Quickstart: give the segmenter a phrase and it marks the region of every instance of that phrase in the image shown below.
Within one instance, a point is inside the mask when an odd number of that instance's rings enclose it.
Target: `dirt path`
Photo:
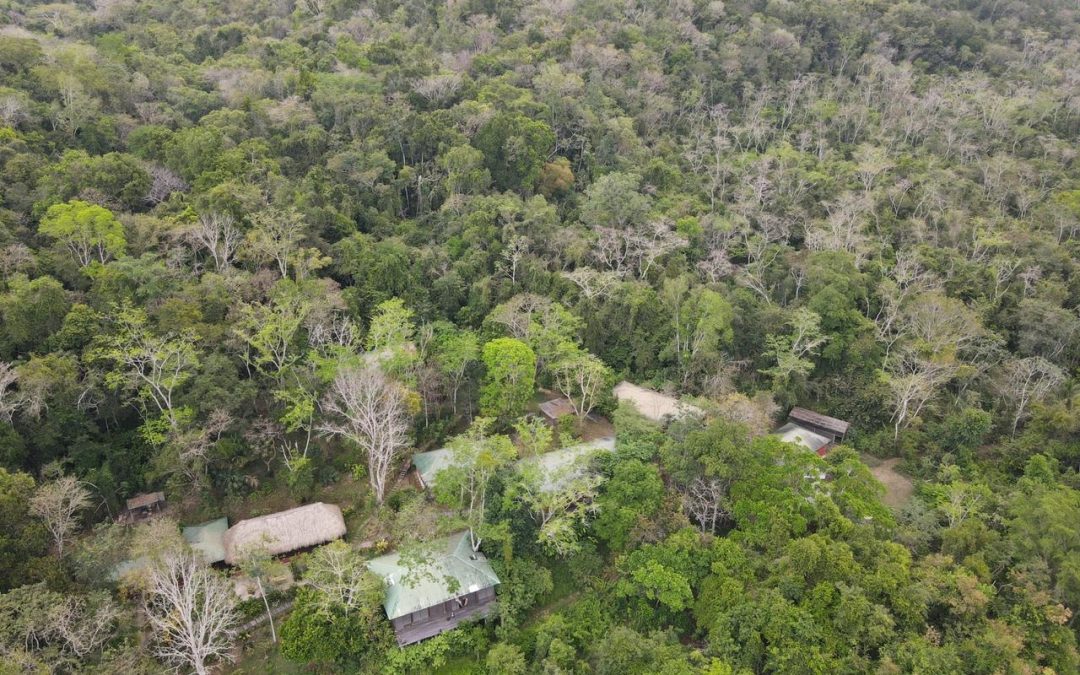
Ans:
[[[914,490],[914,486],[912,480],[897,471],[895,467],[901,462],[900,458],[891,458],[886,460],[882,460],[870,466],[870,470],[874,477],[885,486],[886,492],[881,502],[894,509],[902,508],[910,498]]]

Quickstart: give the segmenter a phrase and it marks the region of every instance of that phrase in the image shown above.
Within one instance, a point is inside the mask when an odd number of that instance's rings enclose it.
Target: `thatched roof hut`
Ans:
[[[239,521],[224,534],[225,562],[234,566],[241,558],[247,548],[262,546],[272,555],[279,555],[328,542],[343,537],[347,529],[339,506],[319,502],[265,516]]]

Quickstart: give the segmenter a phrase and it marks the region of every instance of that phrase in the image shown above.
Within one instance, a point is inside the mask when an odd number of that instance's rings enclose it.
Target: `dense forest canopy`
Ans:
[[[156,673],[173,666],[192,672],[759,673],[1077,673],[1080,598],[1080,164],[1080,6],[1065,0],[447,0],[88,0],[73,3],[0,0],[0,672]],[[383,612],[383,587],[364,561],[390,549],[422,568],[424,543],[463,529],[499,576],[497,611],[482,622],[399,648]],[[188,551],[176,526],[227,516],[231,522],[319,500],[340,505],[349,531],[344,541],[282,560],[252,549],[231,569],[208,568]],[[770,435],[795,404],[852,422],[845,440],[822,457]],[[679,396],[695,411],[665,425],[647,421],[610,393],[621,379]],[[528,459],[610,428],[616,448],[554,478]],[[429,491],[404,473],[413,452],[447,447],[454,460]],[[114,523],[129,497],[161,490],[169,504],[163,517],[135,526]],[[536,402],[563,395],[570,412],[552,427],[537,414]],[[241,576],[259,592],[240,603],[230,589]],[[275,587],[282,574],[305,583]]]

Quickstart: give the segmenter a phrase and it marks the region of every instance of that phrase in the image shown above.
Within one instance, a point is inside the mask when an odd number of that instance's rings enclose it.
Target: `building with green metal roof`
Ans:
[[[429,490],[434,488],[436,477],[439,472],[452,466],[454,461],[453,452],[449,447],[421,453],[417,453],[412,456],[412,463],[415,468],[422,487]]]
[[[197,525],[184,527],[182,533],[184,538],[200,558],[208,563],[216,563],[225,561],[224,535],[228,529],[228,520],[225,516],[218,519]]]
[[[399,645],[410,644],[452,629],[462,622],[486,616],[494,606],[495,588],[500,582],[484,555],[473,550],[467,531],[427,543],[407,564],[397,552],[368,561],[369,569],[383,580],[385,587],[384,609],[393,626]]]

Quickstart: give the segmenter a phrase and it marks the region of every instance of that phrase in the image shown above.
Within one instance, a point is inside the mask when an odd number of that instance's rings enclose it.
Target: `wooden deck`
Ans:
[[[395,630],[398,645],[403,646],[421,641],[457,627],[461,623],[478,620],[486,616],[494,610],[496,602],[492,601],[485,604],[463,608],[454,612],[453,616],[442,616],[423,623],[417,623]]]

